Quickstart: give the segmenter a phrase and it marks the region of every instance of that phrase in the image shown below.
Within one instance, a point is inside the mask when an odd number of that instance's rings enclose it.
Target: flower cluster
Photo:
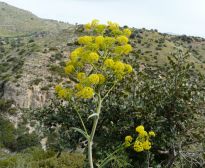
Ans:
[[[91,43],[93,39],[91,38],[93,37],[87,36],[82,36],[84,37],[79,37],[78,40],[79,45],[80,44],[84,44],[85,45]]]
[[[98,20],[94,20],[90,23],[89,23],[84,26],[86,31],[91,32],[93,36],[83,36],[78,38],[79,47],[77,48],[69,54],[69,60],[66,64],[64,70],[67,75],[76,79],[77,83],[75,83],[71,93],[70,88],[69,90],[62,87],[57,86],[56,91],[58,96],[64,99],[70,97],[71,94],[76,97],[86,99],[92,98],[95,94],[96,88],[102,87],[107,81],[112,82],[112,81],[121,79],[133,71],[132,66],[129,64],[122,62],[121,58],[129,54],[132,50],[131,46],[128,39],[131,34],[131,30],[127,29],[120,28],[118,24],[109,21],[107,25],[100,24]]]
[[[72,94],[72,90],[68,88],[63,88],[62,86],[58,85],[55,87],[55,90],[58,96],[66,100],[70,98]]]
[[[140,152],[144,151],[149,150],[151,149],[151,145],[152,145],[150,141],[151,136],[152,137],[155,137],[156,136],[154,131],[150,131],[150,132],[145,131],[144,126],[142,125],[136,127],[136,131],[138,134],[138,135],[134,142],[133,143],[133,138],[129,135],[125,137],[125,147],[129,147],[133,145],[133,147],[136,152]]]
[[[104,75],[99,73],[100,74],[92,74],[88,76],[83,72],[79,72],[77,75],[77,79],[79,80],[79,83],[75,84],[74,87],[75,89],[72,90],[68,88],[63,88],[62,86],[58,85],[55,87],[55,90],[58,96],[63,99],[68,99],[72,96],[71,95],[75,96],[79,98],[88,99],[93,97],[95,93],[94,91],[94,87],[97,85],[100,85],[104,83],[106,79]]]
[[[131,73],[133,70],[132,66],[128,64],[124,63],[120,61],[114,61],[113,59],[109,58],[104,61],[104,65],[107,69],[111,69],[115,74],[118,79],[120,79],[125,75]]]
[[[84,28],[85,26],[85,30],[89,30],[87,31],[92,30],[97,33],[102,34],[104,33],[106,26],[107,25],[99,24],[99,21],[95,19],[90,23],[85,24]]]
[[[93,88],[89,87],[85,87],[83,88],[78,92],[77,92],[76,96],[79,97],[86,99],[92,98],[94,94],[94,92]]]

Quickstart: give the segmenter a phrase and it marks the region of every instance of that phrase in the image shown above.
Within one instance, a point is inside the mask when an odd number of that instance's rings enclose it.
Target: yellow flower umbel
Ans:
[[[55,91],[58,92],[62,89],[62,86],[60,85],[56,85],[55,87]]]
[[[113,68],[116,73],[122,73],[124,71],[125,67],[124,63],[120,61],[116,61],[118,62],[115,62]]]
[[[106,79],[104,75],[100,74],[97,74],[99,78],[99,84],[103,84],[104,83]]]
[[[126,72],[129,73],[131,73],[133,70],[132,66],[129,64],[124,64]]]
[[[93,63],[97,62],[99,60],[99,56],[96,52],[92,52],[88,55],[87,60],[88,62],[92,64]]]
[[[95,19],[93,21],[92,19],[91,26],[92,27],[94,28],[99,25],[99,20]]]
[[[128,136],[126,136],[125,139],[125,147],[127,147],[131,146],[131,143],[133,139],[130,135]]]
[[[104,42],[104,37],[102,36],[97,36],[95,39],[95,43],[99,46],[101,46]]]
[[[80,47],[76,49],[72,52],[71,51],[70,58],[72,62],[74,62],[78,61],[78,59],[80,55],[83,51],[83,49],[84,48]]]
[[[76,96],[77,94],[77,97],[81,98],[88,99],[92,98],[94,95],[94,90],[90,87],[83,87],[85,88],[81,88],[83,89],[78,92],[77,92]]]
[[[136,127],[136,132],[140,133],[144,132],[144,126],[142,125]]]
[[[131,30],[127,28],[123,30],[123,34],[128,37],[130,36],[132,32],[131,31]]]
[[[55,91],[56,91],[58,97],[65,100],[71,99],[70,98],[72,95],[72,90],[68,88],[63,88],[62,86],[58,85],[55,87]]]
[[[156,135],[154,131],[150,131],[149,134],[150,138],[151,136],[155,137]]]
[[[80,81],[84,80],[86,78],[86,74],[83,72],[79,72],[77,75],[77,79]]]
[[[143,145],[143,143],[137,140],[136,140],[134,144],[134,150],[137,152],[142,152],[144,150]]]
[[[129,44],[127,44],[123,46],[123,53],[127,55],[128,54],[132,51],[132,46]]]
[[[78,90],[78,91],[83,89],[83,85],[80,83],[79,83],[75,85],[75,89]]]
[[[154,138],[155,134],[154,131],[150,131],[148,134],[145,130],[143,125],[140,125],[136,127],[136,131],[138,134],[138,135],[135,141],[134,140],[134,144],[133,147],[136,152],[140,152],[150,150],[151,148],[150,136],[151,137],[153,136]],[[128,143],[128,139],[130,138],[126,138],[130,136],[128,136],[126,136],[125,139],[125,147],[128,147],[132,145]]]
[[[132,46],[129,44],[124,44],[126,45],[118,46],[116,47],[114,52],[116,53],[114,54],[121,55],[125,54],[125,55],[129,54],[132,50]]]
[[[94,39],[90,36],[85,36],[78,38],[78,43],[84,45],[90,44],[93,40]]]
[[[117,42],[123,45],[128,43],[128,38],[125,36],[120,36],[118,37],[117,38]]]
[[[130,142],[131,143],[133,139],[130,135],[125,137],[125,141]]]
[[[112,68],[114,66],[114,62],[113,59],[106,59],[104,62],[105,67],[110,68]]]
[[[67,65],[64,69],[66,74],[69,74],[73,72],[75,68],[74,67],[73,65]]]
[[[90,30],[91,29],[91,25],[92,24],[88,23],[84,25],[85,30]]]
[[[100,81],[98,74],[91,74],[88,78],[89,82],[92,84],[98,84]]]
[[[151,142],[150,142],[147,140],[143,142],[142,145],[144,150],[149,150],[151,147]]]
[[[108,24],[108,26],[110,30],[114,31],[119,30],[119,24],[109,21],[107,22]]]
[[[115,74],[117,79],[120,80],[126,75],[132,72],[133,70],[131,65],[123,63],[124,62],[118,61],[113,61],[113,59],[106,59],[104,62],[105,69],[106,68],[113,70],[114,74]]]

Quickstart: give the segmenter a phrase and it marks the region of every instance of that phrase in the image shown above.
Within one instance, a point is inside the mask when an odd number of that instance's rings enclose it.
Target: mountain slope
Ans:
[[[55,32],[59,30],[59,29],[63,29],[69,26],[68,25],[62,22],[61,22],[50,20],[44,20],[36,16],[30,12],[11,6],[3,2],[0,2],[0,36],[15,36],[19,35],[30,34],[35,32],[44,31],[50,31]]]
[[[11,28],[0,26],[0,99],[9,99],[14,100],[14,105],[23,108],[29,108],[42,107],[53,95],[53,86],[68,79],[64,78],[63,67],[68,59],[69,53],[76,47],[76,40],[78,36],[85,35],[82,31],[82,25],[71,25],[55,21],[45,20],[37,17],[31,13],[0,2],[0,25],[13,25],[9,27]],[[199,71],[205,74],[205,39],[198,37],[182,36],[178,36],[160,33],[155,30],[137,29],[133,28],[133,31],[130,42],[134,48],[132,60],[131,64],[134,66],[141,63],[151,66],[164,66],[167,62],[167,56],[170,56],[175,49],[175,47],[179,47],[185,51],[190,52],[190,56],[189,61],[194,63]]]

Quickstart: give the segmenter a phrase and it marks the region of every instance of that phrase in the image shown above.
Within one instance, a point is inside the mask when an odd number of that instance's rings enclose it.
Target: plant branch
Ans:
[[[110,88],[102,99],[102,101],[105,99],[115,86],[117,83],[117,82],[116,80],[111,88]]]
[[[86,134],[88,135],[88,132],[82,118],[79,112],[74,105],[73,107],[75,110],[77,114],[79,119],[80,119],[81,123]]]

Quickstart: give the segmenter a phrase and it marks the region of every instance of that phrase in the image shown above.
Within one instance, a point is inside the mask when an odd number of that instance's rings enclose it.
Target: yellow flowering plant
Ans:
[[[88,154],[89,164],[91,168],[93,168],[93,164],[92,151],[93,141],[100,116],[103,102],[113,89],[117,85],[128,75],[133,72],[132,66],[126,62],[123,61],[126,56],[132,51],[132,47],[129,43],[129,37],[131,33],[131,30],[121,28],[117,23],[110,22],[106,25],[100,24],[98,20],[93,20],[92,22],[85,25],[84,27],[87,34],[91,34],[92,36],[87,35],[78,38],[79,47],[77,48],[69,54],[69,59],[65,67],[65,72],[68,76],[73,82],[73,85],[68,87],[68,86],[57,85],[55,89],[58,97],[67,101],[74,100],[74,102],[83,100],[92,99],[95,104],[96,109],[91,110],[96,112],[89,115],[88,119],[93,118],[93,125],[90,134],[88,130],[87,131],[86,125],[82,119],[79,113],[77,112],[83,127],[83,130],[76,128],[72,128],[74,129],[82,134],[88,141]]]
[[[124,149],[131,148],[136,152],[139,153],[144,151],[148,151],[152,148],[151,138],[156,136],[155,132],[153,131],[148,132],[145,130],[143,125],[139,125],[138,127],[137,125],[136,129],[137,137],[133,137],[130,135],[125,136],[124,143],[117,148],[116,149],[114,152],[109,155],[108,156],[108,157],[103,160],[102,161],[101,165],[105,166],[110,159],[119,153],[122,153]],[[149,152],[148,153],[148,160],[149,158]]]
[[[152,145],[151,140],[150,142],[151,137],[155,137],[156,135],[154,131],[147,132],[144,128],[144,126],[142,125],[136,127],[136,131],[138,135],[136,139],[135,137],[135,141],[133,137],[129,135],[125,137],[125,140],[124,145],[126,148],[131,147],[135,150],[133,151],[139,152],[146,151],[150,150]]]

